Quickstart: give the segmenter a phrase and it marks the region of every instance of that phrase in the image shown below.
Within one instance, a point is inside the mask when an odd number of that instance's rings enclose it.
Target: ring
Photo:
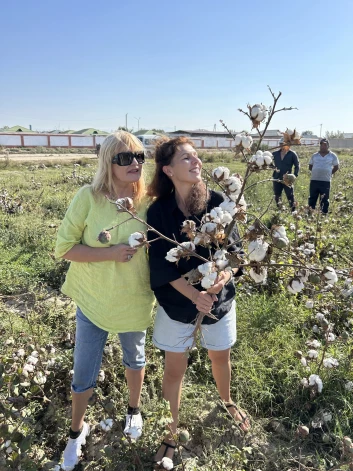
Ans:
[[[128,255],[127,258],[128,262],[130,259],[131,261],[132,255]]]

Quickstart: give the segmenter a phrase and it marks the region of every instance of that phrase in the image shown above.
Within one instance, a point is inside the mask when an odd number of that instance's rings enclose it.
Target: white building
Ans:
[[[229,148],[234,147],[234,141],[228,132],[216,131],[210,131],[202,129],[195,130],[180,130],[167,133],[172,138],[183,136],[187,137],[192,140],[197,148],[218,148],[225,149]]]

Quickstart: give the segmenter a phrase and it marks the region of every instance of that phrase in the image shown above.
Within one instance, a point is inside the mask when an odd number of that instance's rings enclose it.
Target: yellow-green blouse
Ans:
[[[136,253],[129,262],[121,263],[113,261],[95,262],[71,262],[62,291],[66,295],[72,298],[88,319],[103,330],[113,333],[143,331],[150,325],[154,299],[150,286],[148,262],[145,248],[139,248]],[[118,213],[115,205],[102,198],[94,198],[90,187],[86,186],[80,189],[73,199],[59,228],[55,252],[56,257],[63,257],[75,244],[82,244],[92,247],[108,247],[115,244],[123,243],[127,244],[130,234],[137,231],[146,231],[145,225],[135,220],[130,220],[111,231],[111,240],[109,244],[103,245],[97,241],[97,236],[101,231],[130,218],[127,213]],[[138,213],[139,218],[145,219],[147,207],[146,203],[140,206]]]

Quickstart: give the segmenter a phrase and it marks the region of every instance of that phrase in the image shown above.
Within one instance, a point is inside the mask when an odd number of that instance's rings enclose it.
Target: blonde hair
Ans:
[[[128,151],[135,152],[140,152],[145,150],[142,143],[137,137],[126,131],[120,130],[107,136],[101,146],[98,159],[98,168],[93,180],[91,187],[94,194],[99,195],[105,194],[114,195],[115,191],[112,168],[112,158],[119,153]],[[138,182],[134,183],[134,200],[137,205],[139,204],[145,195],[145,180],[143,170],[141,176]]]

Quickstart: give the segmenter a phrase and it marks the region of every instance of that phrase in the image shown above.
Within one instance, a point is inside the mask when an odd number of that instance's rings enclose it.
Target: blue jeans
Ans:
[[[101,329],[91,322],[82,312],[77,306],[76,319],[76,340],[74,354],[74,373],[72,381],[72,390],[77,393],[85,391],[96,386],[96,381],[101,365],[104,347],[108,336],[108,332]],[[123,353],[123,363],[125,367],[135,370],[141,370],[145,365],[145,343],[146,331],[141,332],[134,332],[118,333]]]

